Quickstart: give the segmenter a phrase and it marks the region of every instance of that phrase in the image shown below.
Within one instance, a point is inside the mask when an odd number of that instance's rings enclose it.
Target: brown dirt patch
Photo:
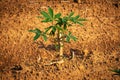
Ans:
[[[47,1],[33,0],[11,0],[13,1],[7,0],[0,0],[0,80],[119,80],[120,76],[114,76],[112,72],[109,71],[109,69],[113,69],[120,68],[120,7],[117,1],[118,6],[116,7],[114,0],[90,0],[82,2],[79,4],[71,2],[65,2],[55,1],[51,1],[45,2]],[[65,15],[71,11],[74,11],[75,13],[80,15],[88,20],[88,21],[84,23],[85,25],[84,27],[80,27],[77,25],[75,25],[79,27],[71,27],[70,29],[73,33],[73,34],[77,36],[79,40],[78,42],[71,42],[70,44],[66,43],[65,46],[64,53],[66,54],[70,54],[70,49],[74,49],[75,53],[75,58],[72,60],[67,60],[63,63],[54,65],[46,66],[44,65],[51,60],[53,60],[55,56],[57,53],[50,47],[53,47],[49,45],[53,44],[49,41],[41,43],[43,41],[41,38],[35,42],[32,41],[33,39],[34,34],[28,32],[29,28],[30,29],[38,28],[43,29],[51,24],[45,24],[41,23],[39,18],[35,17],[39,15],[39,10],[45,10],[47,9],[45,8],[49,6],[53,7],[56,13],[57,12],[61,12]]]

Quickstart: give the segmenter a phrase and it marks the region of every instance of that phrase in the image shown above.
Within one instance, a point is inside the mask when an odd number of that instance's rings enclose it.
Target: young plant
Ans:
[[[115,73],[114,75],[116,75],[120,76],[120,69],[111,69],[109,70]]]
[[[63,16],[62,18],[61,13],[57,13],[56,15],[53,11],[54,10],[49,7],[48,10],[48,12],[42,11],[40,12],[42,16],[38,16],[38,18],[42,18],[44,19],[40,22],[47,23],[48,23],[48,22],[52,24],[43,30],[45,31],[41,31],[41,30],[37,28],[33,30],[29,30],[29,32],[32,32],[36,34],[34,37],[34,40],[36,40],[40,37],[43,37],[44,41],[47,41],[48,37],[49,36],[53,36],[55,37],[54,40],[56,44],[55,44],[58,49],[59,49],[59,53],[62,58],[63,56],[63,52],[64,42],[70,42],[70,40],[72,40],[76,41],[77,39],[76,37],[72,35],[72,34],[68,29],[68,27],[72,26],[74,24],[78,24],[82,26],[83,26],[82,22],[87,20],[79,17],[81,16],[77,15],[78,16],[73,16],[74,14],[74,12],[71,12],[69,15],[65,16]]]

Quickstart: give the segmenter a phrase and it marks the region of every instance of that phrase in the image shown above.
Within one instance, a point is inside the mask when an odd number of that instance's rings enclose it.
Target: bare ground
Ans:
[[[115,74],[108,69],[120,69],[120,8],[119,4],[118,7],[113,4],[112,0],[91,0],[87,2],[81,3],[80,4],[69,2],[65,2],[53,1],[55,2],[49,1],[49,2],[37,0],[20,0],[22,1],[15,0],[9,1],[11,0],[0,0],[0,80],[120,80],[120,76],[114,75],[112,74]],[[50,61],[55,59],[55,55],[58,53],[53,49],[51,41],[44,42],[41,38],[35,42],[33,42],[33,38],[34,34],[28,32],[29,29],[39,28],[43,30],[46,27],[50,25],[51,24],[44,24],[39,21],[42,19],[39,19],[35,16],[38,16],[40,10],[47,10],[48,6],[52,7],[56,13],[61,12],[65,15],[71,11],[74,11],[75,13],[88,20],[83,24],[86,26],[81,27],[77,25],[74,26],[69,28],[73,33],[74,35],[78,37],[78,41],[76,42],[66,43],[64,49],[64,53],[68,55],[70,55],[70,49],[74,50],[75,54],[75,58],[71,60],[65,60],[65,62],[61,64],[50,65],[46,66],[45,64],[49,63]]]

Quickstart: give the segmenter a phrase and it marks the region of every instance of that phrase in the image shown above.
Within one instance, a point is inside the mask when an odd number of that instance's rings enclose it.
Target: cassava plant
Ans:
[[[114,72],[114,75],[116,75],[120,76],[120,69],[110,69],[110,71]]]
[[[41,31],[41,30],[37,28],[33,30],[29,30],[29,32],[32,32],[36,34],[34,37],[34,40],[36,40],[40,37],[43,37],[44,41],[47,41],[49,35],[50,36],[54,36],[55,45],[56,45],[59,51],[59,55],[62,57],[63,56],[63,52],[64,42],[70,42],[70,40],[72,40],[76,41],[77,39],[76,37],[72,35],[72,34],[68,29],[68,27],[72,26],[74,24],[78,24],[82,26],[83,26],[82,22],[87,20],[79,17],[81,16],[77,15],[78,16],[73,16],[74,14],[74,12],[72,12],[68,15],[66,16],[62,16],[61,13],[57,13],[56,15],[53,11],[54,10],[49,7],[48,10],[48,12],[42,11],[40,12],[42,16],[38,16],[38,18],[42,18],[43,20],[40,22],[46,23],[50,23],[52,24],[43,30],[45,31]]]

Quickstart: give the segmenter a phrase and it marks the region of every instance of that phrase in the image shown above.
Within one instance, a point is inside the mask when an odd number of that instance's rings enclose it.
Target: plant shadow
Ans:
[[[41,42],[36,42],[34,43],[38,45],[38,48],[43,48],[50,51],[56,51],[55,45],[53,44],[52,44],[45,46],[43,42],[39,41]]]
[[[87,58],[85,59],[91,59],[89,58],[93,55],[93,51],[89,51],[86,53],[85,51],[77,49],[72,49],[71,47],[70,52],[70,54],[74,54],[73,53],[78,57],[81,59]],[[86,56],[86,54],[87,54],[87,55]]]
[[[75,55],[81,59],[85,58],[84,57],[84,54],[81,50],[77,49],[70,48],[72,49],[70,49],[70,53],[71,55],[74,51],[74,55]]]

